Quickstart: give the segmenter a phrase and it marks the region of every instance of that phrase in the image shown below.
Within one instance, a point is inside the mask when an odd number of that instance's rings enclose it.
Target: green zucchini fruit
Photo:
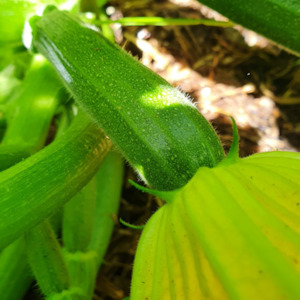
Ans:
[[[32,156],[10,168],[0,173],[0,250],[5,247],[49,216],[78,192],[91,178],[96,172],[107,152],[110,148],[110,142],[102,131],[94,124],[89,119],[86,115],[80,112],[68,130],[58,139],[51,144]]]
[[[154,188],[162,190],[170,190],[178,188],[186,184],[201,166],[213,167],[224,158],[224,152],[218,137],[212,127],[185,95],[173,87],[160,77],[145,67],[121,49],[108,41],[102,35],[86,26],[75,17],[65,12],[54,9],[48,9],[42,18],[32,18],[33,38],[33,46],[52,63],[62,78],[64,83],[75,99],[92,118],[100,125],[147,184]]]
[[[238,0],[197,0],[200,2],[217,11],[227,17],[231,20],[268,38],[273,41],[294,52],[300,54],[300,1],[296,0],[265,0],[261,1],[253,0],[244,1]]]

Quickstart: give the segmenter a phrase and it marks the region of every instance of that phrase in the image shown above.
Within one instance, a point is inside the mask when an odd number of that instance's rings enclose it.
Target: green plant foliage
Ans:
[[[93,19],[86,18],[90,23],[102,26],[103,35],[70,13],[48,6],[42,17],[35,16],[30,20],[33,31],[33,48],[45,56],[50,63],[26,50],[22,43],[22,32],[26,20],[39,9],[48,4],[65,5],[65,0],[2,0],[0,6],[0,141],[0,206],[0,299],[17,300],[22,297],[34,275],[41,290],[47,300],[87,300],[92,298],[96,277],[111,238],[120,201],[123,173],[123,161],[115,149],[106,156],[113,142],[144,181],[154,190],[134,185],[165,200],[166,204],[153,215],[143,230],[135,259],[130,300],[216,299],[267,299],[300,300],[300,235],[300,153],[276,152],[257,154],[241,160],[238,155],[238,135],[235,122],[232,146],[226,158],[218,137],[211,126],[197,110],[188,97],[148,69],[107,39],[114,40],[109,24],[166,26],[203,24],[213,26],[233,26],[232,22],[218,22],[213,20],[171,19],[156,17],[140,17],[109,20],[104,11],[105,0],[84,0],[76,4],[84,11],[93,11]],[[202,0],[234,21],[258,32],[296,53],[300,53],[300,4],[293,0],[240,1]],[[54,142],[43,149],[53,117],[60,112],[59,123]],[[56,238],[55,231],[62,225],[62,243]],[[32,273],[24,253],[26,247]],[[71,95],[61,88],[63,83]],[[47,220],[52,216],[53,228]]]
[[[63,136],[31,157],[0,173],[0,233],[1,237],[0,244],[0,248],[3,248],[56,211],[62,205],[69,200],[87,183],[96,172],[106,154],[110,147],[110,142],[99,128],[89,121],[89,119],[82,112]]]
[[[15,92],[6,102],[7,110],[6,117],[7,127],[4,137],[0,146],[0,169],[6,169],[42,148],[49,130],[51,120],[60,102],[57,93],[61,86],[55,73],[50,64],[38,54],[34,59],[29,69],[26,73],[26,77],[20,85],[16,87]],[[0,289],[1,299],[8,300],[21,299],[24,295],[30,284],[33,279],[26,257],[25,244],[24,238],[20,238],[3,250],[0,256]],[[31,249],[32,251],[39,251],[39,249]]]
[[[105,159],[96,175],[81,192],[74,197],[71,201],[67,203],[64,209],[63,236],[63,242],[64,246],[63,253],[70,275],[71,285],[80,288],[87,299],[91,299],[93,294],[98,269],[102,262],[115,224],[112,216],[116,216],[119,206],[123,175],[123,163],[122,159],[118,153],[111,151]]]
[[[26,254],[26,244],[24,239],[19,239],[1,251],[0,256],[0,286],[1,300],[19,300],[23,298],[25,294],[33,279],[27,259]]]
[[[111,20],[109,19],[97,21],[94,22],[101,25],[106,24],[112,24],[116,23],[125,26],[144,26],[148,25],[161,26],[180,26],[203,25],[211,26],[226,27],[230,27],[234,26],[234,23],[230,22],[217,21],[208,19],[197,19],[175,18],[152,17],[151,17],[126,17],[116,20]]]
[[[247,28],[261,34],[288,49],[296,53],[300,54],[300,2],[296,0],[265,0],[261,1],[253,0],[244,1],[238,0],[197,0],[229,18],[230,20],[242,25]]]
[[[41,149],[44,145],[52,118],[59,104],[58,92],[63,88],[59,80],[52,67],[43,57],[36,55],[25,78],[15,94],[10,97],[6,117],[8,124],[5,135],[2,141],[0,150],[2,146],[15,145],[15,148],[20,147],[24,147],[31,154]]]
[[[217,167],[210,169],[204,167],[199,169],[197,173],[186,186],[174,192],[155,192],[167,201],[166,205],[159,209],[149,220],[142,234],[135,259],[130,300],[152,299],[260,299],[261,295],[266,299],[299,299],[300,295],[299,283],[300,277],[299,261],[300,245],[299,201],[300,197],[300,153],[272,152],[258,154],[245,158],[222,163]]]
[[[29,262],[32,268],[32,270],[38,282],[39,286],[44,294],[49,297],[56,294],[60,294],[61,292],[70,288],[70,281],[67,268],[60,250],[60,245],[50,224],[46,220],[25,234],[25,238]]]
[[[14,0],[2,0],[0,3],[0,70],[1,70],[14,60],[15,56],[18,52],[24,48],[22,42],[22,33],[27,15],[34,12],[35,5],[32,1]]]
[[[19,60],[24,60],[24,54],[26,50],[22,42],[22,36],[24,32],[25,25],[25,21],[30,17],[35,14],[39,11],[44,7],[51,4],[60,6],[65,4],[67,2],[64,0],[1,0],[0,3],[0,71],[5,67],[11,63],[15,63]],[[73,1],[69,1],[69,7],[71,8],[77,1],[75,0]]]

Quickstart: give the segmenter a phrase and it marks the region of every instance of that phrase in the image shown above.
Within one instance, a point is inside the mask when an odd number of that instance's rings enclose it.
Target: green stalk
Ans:
[[[61,89],[61,85],[50,64],[40,56],[36,56],[24,80],[16,93],[15,99],[11,99],[9,111],[8,128],[0,148],[0,171],[8,168],[40,149],[43,145],[49,129],[50,122],[59,103],[57,95],[58,90]],[[21,299],[24,295],[32,280],[31,273],[27,261],[23,238],[20,238],[5,249],[3,251],[0,256],[0,266],[4,266],[0,271],[0,292],[2,300]],[[18,290],[17,294],[14,290]],[[8,290],[7,286],[11,287]]]
[[[19,237],[24,233],[35,226],[51,214],[76,194],[90,179],[94,175],[110,147],[110,142],[102,131],[97,126],[90,122],[89,118],[81,112],[76,118],[73,123],[63,136],[48,146],[24,161],[0,173],[0,248],[4,247]]]
[[[0,104],[6,104],[7,101],[10,96],[14,91],[20,84],[20,80],[16,78],[15,74],[16,72],[16,68],[14,65],[10,64],[10,65],[0,72]],[[1,108],[1,114],[3,111],[2,109],[6,110],[6,106],[0,106]]]
[[[79,289],[71,289],[69,283],[65,282],[65,279],[68,278],[68,271],[64,262],[59,245],[55,238],[54,234],[48,224],[44,222],[25,235],[27,242],[27,252],[36,278],[40,287],[45,295],[50,299],[83,299]],[[28,269],[26,256],[24,251],[24,247],[20,247],[24,244],[24,239],[22,238],[13,243],[3,251],[0,257],[0,267],[1,265],[1,258],[4,265],[3,271],[0,276],[4,280],[0,283],[0,287],[3,286],[4,293],[0,290],[2,295],[2,299],[21,299],[24,293],[32,280]],[[12,288],[7,290],[6,285],[13,287],[20,292],[16,294]],[[6,262],[14,262],[16,261],[18,265],[14,263],[4,263]],[[16,273],[19,275],[15,281]]]
[[[105,37],[110,41],[114,43],[115,41],[114,34],[112,29],[109,25],[109,22],[110,20],[106,14],[103,7],[101,7],[99,11],[99,21],[98,19],[95,23],[99,26],[101,26],[101,30],[104,37]]]
[[[57,94],[62,87],[60,82],[51,65],[40,56],[35,56],[35,59],[30,69],[15,98],[11,100],[7,120],[8,124],[6,132],[1,145],[23,145],[28,147],[28,152],[33,153],[41,149],[44,145],[45,141],[53,115],[59,104]]]
[[[72,104],[68,103],[70,104],[64,104],[66,105],[60,107],[61,111],[60,115],[56,122],[57,129],[55,135],[54,140],[58,139],[59,138],[64,135],[66,131],[70,126],[71,125],[74,118],[74,114],[72,110]],[[59,208],[57,212],[54,214],[50,216],[49,221],[52,226],[54,230],[54,232],[58,233],[62,228],[63,210],[62,208]]]
[[[69,127],[71,124],[74,118],[73,105],[69,103],[68,103],[63,106],[60,107],[61,111],[59,112],[58,113],[59,117],[58,115],[56,126],[57,124],[57,129],[55,133],[55,138],[53,139],[56,139],[62,136]]]
[[[34,274],[41,289],[47,300],[85,300],[86,298],[80,288],[75,287],[71,287],[71,283],[66,264],[62,254],[60,246],[52,228],[48,221],[44,221],[29,232],[25,236],[28,258]]]
[[[164,80],[142,65],[121,49],[111,43],[98,33],[88,28],[73,16],[67,13],[49,9],[41,19],[36,18],[32,20],[35,47],[50,60],[62,78],[66,86],[75,99],[104,130],[143,179],[151,186],[158,189],[169,190],[183,186],[190,179],[200,166],[206,166],[213,167],[224,158],[224,153],[220,142],[212,127],[197,110],[187,97],[178,90],[172,87]]]
[[[34,63],[23,84],[21,92],[17,98],[13,103],[13,118],[11,118],[5,139],[6,143],[18,141],[20,146],[26,141],[27,148],[36,151],[43,145],[49,128],[50,122],[57,107],[58,99],[56,96],[57,92],[61,87],[51,66],[41,58]],[[70,300],[80,296],[76,290],[70,290],[70,282],[68,276],[68,271],[60,250],[60,246],[57,241],[53,231],[48,222],[43,221],[40,225],[26,233],[25,237],[27,244],[27,253],[33,272],[42,291],[48,297],[61,297],[64,290],[68,290],[68,296]],[[6,255],[1,257],[10,261],[18,261],[23,272],[19,277],[24,279],[16,280],[8,275],[14,275],[12,271],[19,272],[14,268],[14,264],[8,265],[3,275],[5,283],[25,291],[29,284],[31,278],[27,263],[26,254],[22,246],[24,242],[23,237],[10,245],[5,253],[10,252],[11,256]],[[5,295],[9,300],[16,295]],[[22,295],[17,294],[20,300]]]
[[[65,207],[65,220],[69,221],[71,214],[74,220],[79,217],[78,224],[82,224],[93,222],[93,227],[84,226],[80,227],[78,225],[74,227],[74,222],[64,222],[63,230],[64,250],[64,256],[66,260],[71,280],[73,286],[81,288],[85,293],[88,299],[92,298],[97,273],[109,243],[113,230],[114,225],[113,216],[117,215],[120,199],[123,175],[123,164],[122,159],[117,152],[111,152],[105,159],[98,172],[91,182],[87,185],[77,197],[69,202]],[[93,205],[84,207],[86,201],[93,203]],[[90,238],[88,242],[86,237]]]
[[[44,294],[47,296],[61,292],[68,289],[70,285],[70,282],[67,269],[60,251],[60,246],[50,225],[46,220],[25,234],[25,238],[27,249],[28,259],[39,286]]]
[[[209,26],[226,27],[230,27],[234,26],[234,22],[218,21],[206,19],[198,19],[178,18],[174,18],[152,17],[126,17],[116,20],[105,19],[95,21],[95,24],[99,25],[110,24],[116,24],[114,23],[120,24],[124,26],[146,26],[150,25],[157,26],[185,26],[204,25]]]
[[[123,160],[120,155],[116,152],[111,151],[109,155],[106,158],[96,176],[97,188],[97,196],[96,205],[94,213],[94,231],[93,229],[91,240],[88,246],[88,250],[97,252],[97,265],[101,264],[107,248],[115,224],[113,216],[117,216],[120,201],[123,178]]]
[[[91,181],[68,203],[64,206],[63,225],[63,246],[64,244],[63,254],[70,275],[71,285],[74,287],[80,288],[86,296],[88,291],[93,290],[93,284],[94,282],[93,277],[96,272],[95,259],[95,253],[92,253],[87,250],[88,243],[89,245],[94,223],[93,213],[94,215],[96,196],[96,181],[94,176]]]
[[[64,206],[63,221],[62,232],[63,230],[63,240],[65,249],[69,252],[74,252],[78,251],[85,252],[91,237],[93,225],[94,221],[93,214],[95,208],[96,192],[96,183],[94,178],[80,191]]]
[[[43,147],[49,128],[52,117],[59,104],[59,100],[57,95],[62,86],[50,64],[41,57],[37,55],[34,60],[24,80],[17,90],[10,99],[5,119],[7,126],[0,148],[0,171],[9,167],[24,159],[37,151]]]
[[[0,254],[0,291],[2,300],[19,300],[23,298],[30,284],[33,280],[32,276],[30,272],[25,253],[26,250],[24,238],[21,238],[10,245],[3,250]]]
[[[22,144],[20,145],[6,145],[0,146],[0,171],[4,170],[14,165],[23,159],[31,155],[29,148],[27,144],[23,145]]]
[[[15,0],[17,1],[9,0],[2,0],[0,3],[0,70],[10,64],[15,57],[15,52],[16,48],[22,46],[22,33],[27,14],[34,12],[35,4],[31,1]]]
[[[5,131],[5,127],[0,127],[0,143],[4,135]]]

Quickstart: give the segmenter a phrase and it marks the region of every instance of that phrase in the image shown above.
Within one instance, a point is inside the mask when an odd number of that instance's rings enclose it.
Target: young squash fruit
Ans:
[[[201,166],[213,167],[224,158],[224,153],[220,142],[212,127],[185,95],[126,53],[120,48],[111,43],[98,32],[92,30],[71,14],[54,9],[48,9],[42,18],[36,18],[32,20],[33,34],[33,44],[54,66],[63,80],[65,85],[78,103],[104,130],[147,184],[154,188],[164,190],[171,190],[182,186],[187,183]]]

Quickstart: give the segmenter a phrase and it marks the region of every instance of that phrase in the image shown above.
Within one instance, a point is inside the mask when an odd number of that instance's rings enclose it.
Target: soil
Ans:
[[[230,148],[232,133],[230,116],[234,117],[238,126],[240,138],[240,156],[244,157],[259,152],[276,150],[300,151],[300,73],[299,58],[278,47],[262,37],[239,26],[228,28],[197,26],[169,26],[161,27],[149,26],[139,27],[135,26],[123,27],[113,24],[116,42],[147,66],[163,77],[173,85],[188,93],[204,116],[213,124],[219,134],[226,152]],[[117,223],[111,242],[98,277],[94,296],[94,300],[119,300],[129,295],[130,282],[135,251],[141,231],[129,228]],[[155,1],[151,0],[140,1],[136,0],[125,1],[121,0],[112,0],[105,6],[112,19],[133,16],[159,16],[167,18],[214,18],[218,20],[226,20],[225,18],[203,6],[199,2],[192,0]],[[119,217],[132,224],[139,225],[144,224],[158,207],[162,204],[160,200],[137,190],[128,183],[128,179],[137,180],[133,171],[127,165]]]

